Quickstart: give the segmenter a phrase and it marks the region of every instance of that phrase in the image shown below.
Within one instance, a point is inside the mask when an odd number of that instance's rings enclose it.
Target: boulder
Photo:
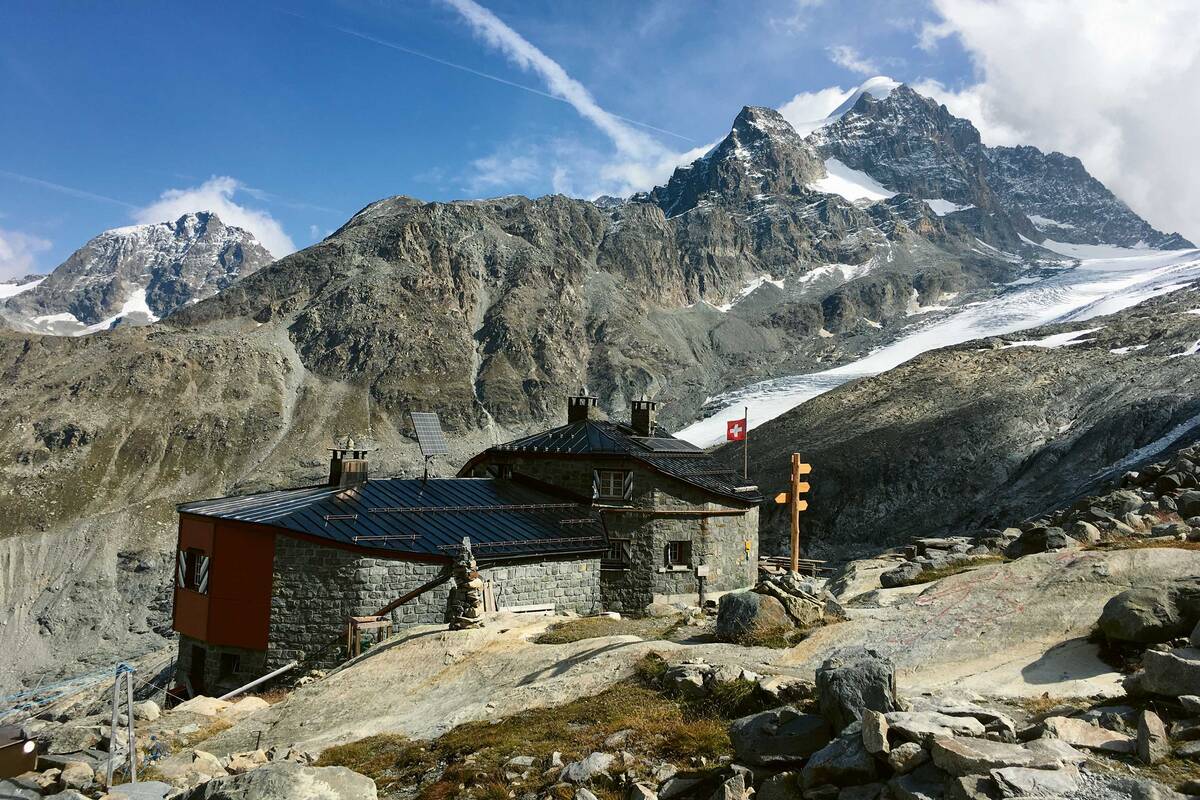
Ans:
[[[736,643],[743,641],[756,633],[781,628],[793,628],[793,623],[782,603],[775,597],[750,591],[727,593],[720,598],[716,627],[716,635],[719,640]]]
[[[1082,720],[1058,716],[1046,718],[1044,724],[1047,732],[1055,738],[1071,745],[1101,751],[1120,753],[1133,753],[1135,748],[1135,741],[1129,736],[1094,725]]]
[[[888,735],[889,726],[886,717],[881,713],[868,709],[863,712],[862,723],[862,730],[863,744],[867,752],[873,755],[881,755],[886,756],[890,750]]]
[[[706,685],[706,678],[713,668],[706,664],[685,662],[668,667],[663,678],[665,685],[687,699],[698,699],[703,697],[707,694]]]
[[[897,711],[895,669],[893,661],[874,650],[862,646],[841,649],[832,654],[816,672],[816,683],[820,712],[835,731],[840,731],[852,723],[860,720],[863,711],[868,709],[883,713]]]
[[[1200,515],[1200,491],[1192,490],[1184,492],[1177,497],[1176,502],[1180,516],[1186,519],[1195,516]]]
[[[47,800],[91,800],[88,796],[75,789],[63,789],[65,790],[47,796]],[[0,795],[0,798],[5,798],[5,795]]]
[[[98,728],[87,726],[73,726],[69,725],[58,728],[51,736],[44,752],[53,755],[71,754],[93,748],[100,743],[101,737]]]
[[[875,761],[865,748],[861,736],[854,735],[842,737],[834,740],[811,756],[801,772],[801,784],[807,789],[828,784],[838,786],[851,786],[872,782],[877,774]]]
[[[1199,621],[1193,629],[1189,637],[1190,644],[1195,648],[1200,648],[1200,623]]]
[[[1027,767],[1037,769],[1054,769],[1061,766],[1061,760],[1047,753],[1033,751],[1021,745],[997,742],[985,739],[972,739],[957,737],[936,737],[930,749],[933,762],[941,769],[952,775],[958,776],[987,773],[991,770],[1012,766]]]
[[[161,711],[158,705],[152,700],[146,700],[134,704],[133,711],[135,719],[146,721],[153,721],[158,719],[161,715]]]
[[[220,714],[230,707],[231,703],[202,695],[199,695],[180,704],[173,709],[171,713],[187,713],[205,716],[214,717]]]
[[[735,720],[730,727],[729,736],[739,760],[744,762],[761,766],[797,764],[827,745],[831,737],[830,728],[823,717],[802,713],[790,705],[781,708],[752,715]]]
[[[226,713],[236,716],[244,716],[269,707],[269,703],[261,697],[253,696],[247,696],[235,702],[228,708]]]
[[[798,783],[798,773],[787,771],[768,776],[759,782],[756,788],[755,800],[793,800],[801,794]]]
[[[837,795],[837,800],[878,800],[881,796],[885,788],[884,784],[880,783],[870,783],[865,785],[842,788]]]
[[[561,779],[568,782],[578,784],[585,784],[606,776],[615,759],[610,753],[594,752],[582,760],[569,763],[564,769],[561,775]]]
[[[885,715],[890,730],[906,741],[929,745],[936,736],[959,736],[982,737],[986,732],[984,724],[972,717],[958,717],[929,711],[917,712],[896,711]]]
[[[658,794],[653,788],[643,783],[633,783],[630,787],[626,796],[627,800],[658,800]]]
[[[377,791],[373,779],[343,767],[321,767],[303,766],[286,760],[268,764],[246,774],[216,778],[182,795],[181,800],[377,800]]]
[[[1103,608],[1098,624],[1100,630],[1108,639],[1143,644],[1162,643],[1187,634],[1195,621],[1184,618],[1175,600],[1174,593],[1162,586],[1141,586],[1124,591],[1110,599]]]
[[[898,774],[906,774],[930,759],[929,753],[921,745],[911,742],[906,742],[891,748],[888,757],[888,765]]]
[[[1079,543],[1065,532],[1062,528],[1051,526],[1035,526],[1021,534],[1019,538],[1008,547],[1006,554],[1012,557],[1019,557],[1048,551],[1078,547]]]
[[[815,695],[815,686],[812,682],[802,678],[782,675],[771,675],[762,677],[758,680],[757,685],[759,692],[767,699],[777,705],[796,703],[811,700]]]
[[[61,785],[67,789],[82,790],[89,788],[94,783],[95,774],[91,766],[78,760],[67,763],[62,769],[59,778]]]
[[[887,589],[908,585],[916,581],[924,571],[924,567],[920,564],[913,561],[907,561],[894,568],[878,575],[881,587]]]
[[[1069,523],[1065,529],[1066,533],[1077,541],[1086,544],[1094,544],[1100,542],[1101,538],[1100,531],[1091,523],[1081,520],[1074,521],[1076,522]]]
[[[1139,760],[1148,765],[1155,765],[1167,759],[1171,753],[1170,746],[1164,724],[1158,715],[1147,709],[1142,712],[1139,717],[1137,743],[1137,752]]]
[[[933,764],[927,763],[918,767],[910,773],[895,776],[889,781],[888,786],[895,800],[939,800],[944,797],[944,792],[947,781],[947,775]]]
[[[1196,695],[1200,694],[1200,648],[1190,647],[1164,651],[1147,650],[1143,655],[1143,671],[1139,676],[1138,684],[1143,691],[1167,696]]]
[[[711,797],[710,800],[748,800],[754,789],[748,789],[745,775],[741,772],[735,772],[731,777],[727,778]]]
[[[1079,782],[1079,772],[1077,767],[1070,766],[1057,769],[1039,769],[1024,767],[1006,767],[991,770],[990,775],[1005,797],[1056,797],[1075,790]]]

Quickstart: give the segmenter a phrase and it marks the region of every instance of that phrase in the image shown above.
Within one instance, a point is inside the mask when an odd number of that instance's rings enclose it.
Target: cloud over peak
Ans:
[[[170,189],[163,192],[158,200],[134,212],[133,217],[139,224],[150,224],[174,220],[187,213],[206,211],[215,213],[224,223],[250,231],[276,258],[295,252],[296,246],[277,221],[265,210],[249,208],[234,201],[234,194],[245,189],[239,181],[229,176],[215,176],[196,187],[181,189]]]

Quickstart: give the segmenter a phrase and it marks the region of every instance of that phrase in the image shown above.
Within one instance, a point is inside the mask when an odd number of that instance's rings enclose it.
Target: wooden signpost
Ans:
[[[776,503],[789,505],[791,529],[790,534],[790,567],[792,572],[799,572],[799,553],[800,547],[799,534],[800,530],[799,521],[800,512],[806,510],[808,506],[807,500],[801,499],[801,495],[810,491],[810,483],[801,480],[801,476],[811,474],[812,468],[810,464],[802,463],[800,453],[793,453],[791,457],[791,478],[789,491],[779,493],[775,498]]]

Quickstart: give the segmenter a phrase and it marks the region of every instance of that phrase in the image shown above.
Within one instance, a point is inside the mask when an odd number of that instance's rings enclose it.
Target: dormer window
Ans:
[[[593,474],[593,498],[603,500],[632,500],[632,472],[623,470],[595,470]]]

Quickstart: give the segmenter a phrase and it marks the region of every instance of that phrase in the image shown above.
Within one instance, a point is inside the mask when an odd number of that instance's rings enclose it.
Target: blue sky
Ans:
[[[781,106],[800,94],[801,104],[827,101],[829,87],[851,88],[873,73],[934,87],[966,110],[979,101],[987,46],[971,38],[970,21],[949,6],[974,0],[919,2],[772,0],[753,2],[498,2],[481,2],[523,45],[535,48],[573,80],[617,127],[616,133],[572,104],[546,95],[562,93],[543,69],[532,68],[462,9],[472,0],[442,0],[245,3],[30,2],[5,3],[0,13],[0,109],[0,262],[8,241],[7,272],[28,266],[48,271],[98,231],[174,211],[189,202],[223,203],[250,223],[276,226],[259,237],[307,247],[372,200],[396,194],[441,199],[562,191],[582,196],[629,188],[665,172],[664,160],[719,139],[743,104]],[[638,141],[623,149],[624,130]],[[1010,120],[998,114],[995,130]]]

